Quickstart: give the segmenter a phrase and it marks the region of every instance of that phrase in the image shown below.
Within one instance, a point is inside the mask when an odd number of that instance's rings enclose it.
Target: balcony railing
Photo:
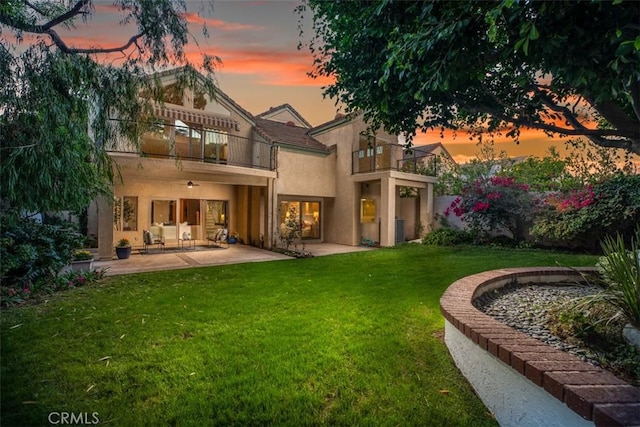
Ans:
[[[142,157],[174,159],[238,166],[272,171],[275,170],[275,152],[272,144],[257,140],[237,136],[226,133],[200,129],[188,129],[184,130],[177,128],[169,132],[162,129],[145,133],[142,137],[139,146],[126,141],[114,141],[109,151],[114,152],[139,153]]]
[[[407,154],[402,146],[394,145],[381,145],[352,152],[352,174],[358,174],[392,170],[428,176],[436,176],[436,156],[432,154],[425,155],[415,151],[411,154]]]

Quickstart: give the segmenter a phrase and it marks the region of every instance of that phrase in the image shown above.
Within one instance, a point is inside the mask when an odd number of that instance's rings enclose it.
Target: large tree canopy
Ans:
[[[199,64],[191,64],[184,49],[189,40],[185,1],[165,0],[114,0],[110,11],[119,14],[123,32],[132,32],[120,46],[101,45],[79,46],[70,42],[78,25],[89,21],[105,10],[96,8],[91,0],[58,1],[54,0],[3,0],[0,4],[0,116],[1,193],[2,207],[19,211],[80,210],[99,194],[109,194],[114,173],[104,145],[118,136],[125,136],[134,141],[144,128],[150,101],[162,99],[162,90],[157,79],[149,78],[149,74],[170,67],[182,66],[178,80],[182,85],[193,84],[197,79],[196,66],[211,74],[217,58],[204,56]],[[204,91],[213,92],[212,79],[206,79]],[[143,101],[139,96],[142,90],[152,96]]]
[[[345,105],[348,111],[361,110],[374,127],[385,126],[387,130],[415,135],[416,129],[426,130],[447,128],[489,132],[504,131],[517,139],[522,128],[539,129],[550,135],[585,136],[600,146],[623,148],[640,155],[640,9],[636,1],[516,1],[512,0],[472,2],[462,1],[427,2],[379,1],[339,1],[309,0],[308,5],[313,14],[315,35],[308,45],[315,57],[313,76],[335,77],[335,83],[324,89],[325,93]]]

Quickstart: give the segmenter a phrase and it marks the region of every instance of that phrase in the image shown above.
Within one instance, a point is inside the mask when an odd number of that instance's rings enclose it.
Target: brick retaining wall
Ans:
[[[569,268],[519,268],[490,271],[466,277],[455,282],[449,287],[440,300],[441,310],[447,321],[482,349],[488,352],[563,403],[585,420],[590,420],[597,426],[640,426],[640,388],[632,386],[604,370],[513,329],[476,309],[471,302],[487,291],[501,287],[514,281],[525,283],[552,283],[579,279],[579,273]],[[583,272],[593,272],[595,269],[578,269]]]

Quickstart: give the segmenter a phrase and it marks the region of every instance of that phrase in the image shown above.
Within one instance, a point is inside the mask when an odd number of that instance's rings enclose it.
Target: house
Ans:
[[[406,150],[405,151],[405,156],[409,158],[414,157],[422,157],[432,155],[433,162],[432,169],[437,170],[438,174],[447,171],[453,170],[457,165],[457,163],[442,143],[438,142],[436,143],[426,144],[417,146],[413,146]]]
[[[433,153],[406,158],[397,137],[384,132],[369,135],[362,115],[350,117],[338,116],[330,122],[313,127],[288,103],[254,116],[217,88],[214,99],[196,89],[186,89],[180,93],[168,90],[163,104],[154,106],[154,114],[157,120],[138,145],[119,140],[110,142],[109,151],[122,179],[113,184],[114,200],[98,199],[91,222],[97,230],[100,258],[111,258],[115,242],[126,237],[134,247],[143,247],[142,232],[148,230],[164,238],[167,245],[188,238],[204,242],[216,229],[226,228],[237,232],[244,243],[268,248],[278,245],[283,223],[292,217],[300,224],[302,241],[359,245],[364,237],[385,247],[418,236],[417,229],[406,224],[431,224],[433,213],[433,186],[436,178],[417,166],[433,158]],[[413,187],[419,195],[409,202],[400,200],[399,187]],[[175,71],[167,71],[156,76],[169,89],[175,82]]]

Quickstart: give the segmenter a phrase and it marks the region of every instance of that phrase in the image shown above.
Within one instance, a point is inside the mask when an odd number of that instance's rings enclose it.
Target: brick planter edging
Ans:
[[[596,426],[640,426],[640,388],[632,386],[604,370],[513,329],[478,310],[472,304],[473,300],[486,292],[516,281],[524,283],[553,283],[579,280],[582,273],[594,273],[594,268],[575,269],[554,267],[514,268],[488,271],[463,278],[453,283],[440,299],[440,309],[446,320],[474,343],[503,362],[562,402],[585,420],[593,421]]]

